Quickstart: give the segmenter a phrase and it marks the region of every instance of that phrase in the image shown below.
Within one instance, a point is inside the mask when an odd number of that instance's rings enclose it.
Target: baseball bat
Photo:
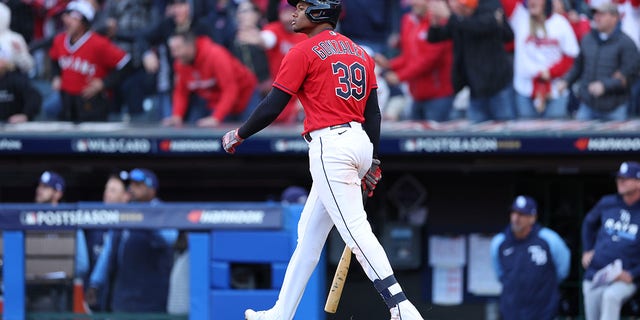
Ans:
[[[335,273],[326,302],[324,309],[326,313],[336,313],[337,309],[347,277],[350,265],[352,253],[350,248],[346,245],[345,246]],[[363,204],[365,204],[368,197],[368,190],[365,189],[363,192]]]
[[[349,247],[346,244],[342,254],[334,276],[324,309],[328,313],[336,313],[337,309],[342,293],[348,272],[350,264],[352,253]]]

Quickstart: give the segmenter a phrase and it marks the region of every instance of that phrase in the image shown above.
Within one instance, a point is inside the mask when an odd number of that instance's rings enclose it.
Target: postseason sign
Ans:
[[[260,203],[235,203],[223,204],[201,203],[189,203],[143,204],[114,206],[95,203],[80,203],[73,205],[47,206],[28,204],[20,204],[0,205],[0,229],[5,230],[19,230],[24,229],[35,230],[58,229],[112,229],[127,228],[146,229],[173,228],[186,230],[233,229],[279,229],[283,227],[283,206]]]

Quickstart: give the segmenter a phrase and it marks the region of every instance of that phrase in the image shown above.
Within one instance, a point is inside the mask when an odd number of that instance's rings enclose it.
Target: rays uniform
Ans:
[[[67,121],[106,121],[108,113],[108,100],[104,91],[85,102],[81,95],[82,91],[94,78],[102,79],[106,88],[112,88],[117,80],[108,77],[112,71],[123,69],[131,59],[127,53],[112,43],[108,39],[89,30],[72,45],[69,36],[64,32],[55,37],[49,53],[51,59],[55,61],[60,69],[61,85],[61,92],[63,107],[59,119]]]

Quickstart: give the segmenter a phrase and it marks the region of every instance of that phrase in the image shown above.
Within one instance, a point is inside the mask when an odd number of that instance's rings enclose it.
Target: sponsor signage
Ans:
[[[158,149],[160,152],[171,153],[216,153],[221,151],[222,149],[221,143],[219,139],[210,138],[208,139],[163,139],[159,141],[159,145]]]
[[[109,206],[98,204],[89,204],[82,203],[77,205],[66,205],[62,207],[53,207],[29,204],[22,204],[0,205],[0,226],[1,230],[18,229],[69,229],[80,228],[89,229],[96,228],[100,229],[107,228],[113,229],[122,228],[156,229],[161,228],[200,229],[277,229],[283,226],[283,210],[281,206],[249,203],[225,204],[189,204],[135,205]]]
[[[597,132],[593,134],[552,133],[503,132],[487,133],[453,132],[449,133],[425,131],[424,132],[396,133],[383,132],[380,142],[379,154],[384,155],[412,155],[446,154],[465,155],[490,154],[543,154],[552,155],[594,153],[636,153],[640,151],[640,135],[630,134],[612,134]],[[225,155],[219,136],[214,133],[201,136],[173,137],[164,134],[157,137],[130,137],[116,136],[108,137],[102,132],[79,138],[79,134],[55,135],[44,135],[40,133],[24,134],[13,137],[0,137],[0,154],[74,154],[127,156],[128,155],[154,156]],[[308,153],[308,144],[295,132],[288,136],[257,135],[245,141],[237,151],[237,155],[304,155]]]
[[[144,154],[152,152],[152,144],[150,139],[142,138],[87,138],[85,139],[76,139],[72,140],[72,148],[75,152],[84,153],[127,154]]]

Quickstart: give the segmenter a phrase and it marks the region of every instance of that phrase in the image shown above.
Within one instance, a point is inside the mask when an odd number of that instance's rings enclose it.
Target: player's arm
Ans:
[[[275,87],[274,86],[267,96],[260,102],[255,110],[243,125],[238,128],[238,134],[243,140],[262,130],[275,120],[286,106],[291,98],[291,95],[280,89]]]
[[[370,93],[365,107],[364,114],[365,121],[364,122],[363,127],[373,145],[373,157],[376,158],[378,157],[378,150],[380,138],[380,133],[381,115],[377,95],[377,89],[373,88]]]
[[[239,128],[227,132],[222,138],[222,145],[225,151],[231,154],[235,153],[235,148],[243,142],[247,138],[263,129],[275,120],[285,107],[291,98],[291,95],[279,89],[274,87],[268,95],[262,100],[246,122]]]
[[[603,202],[606,198],[599,201],[587,214],[584,219],[582,225],[581,235],[582,239],[583,251],[589,251],[594,248],[597,235],[598,231],[601,226],[601,214],[603,207]]]
[[[110,89],[115,87],[123,81],[127,77],[133,72],[133,66],[130,58],[123,59],[123,64],[110,72],[104,79],[103,81],[105,89]]]

